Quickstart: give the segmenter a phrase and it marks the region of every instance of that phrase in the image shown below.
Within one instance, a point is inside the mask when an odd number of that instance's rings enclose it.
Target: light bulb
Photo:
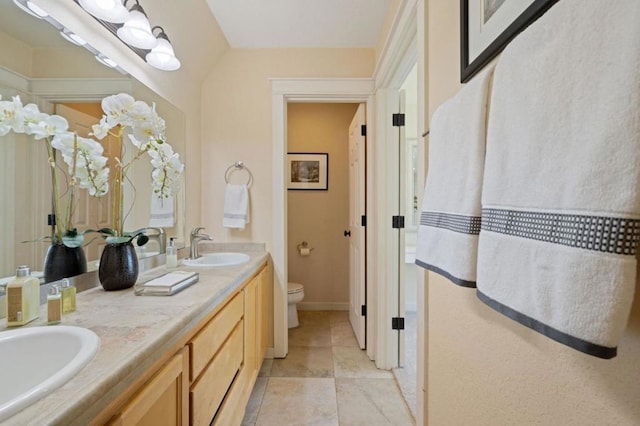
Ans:
[[[134,5],[130,11],[129,16],[122,27],[117,30],[117,34],[120,39],[126,43],[132,46],[143,49],[153,49],[157,44],[156,37],[152,34],[149,22],[141,7],[138,5]]]
[[[81,7],[96,18],[113,23],[124,23],[129,13],[127,9],[126,9],[121,0],[78,0]]]
[[[181,65],[180,61],[176,57],[172,47],[168,40],[161,34],[157,40],[157,45],[146,56],[146,62],[156,68],[167,71],[171,71],[179,69]]]
[[[47,16],[49,14],[36,5],[29,1],[25,3],[23,3],[17,0],[13,0],[13,3],[19,8],[26,13],[36,18],[41,19]]]
[[[95,57],[97,61],[108,67],[113,68],[117,67],[118,65],[117,63],[104,55],[100,54],[99,54],[95,56]]]
[[[76,34],[68,30],[64,29],[64,30],[60,31],[61,36],[67,40],[68,41],[79,46],[84,46],[87,42],[82,38]]]

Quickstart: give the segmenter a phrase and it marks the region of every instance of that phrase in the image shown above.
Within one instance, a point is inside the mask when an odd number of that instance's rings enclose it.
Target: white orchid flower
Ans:
[[[102,155],[104,150],[101,144],[91,139],[78,136],[76,141],[76,136],[69,132],[55,136],[52,141],[52,146],[62,153],[63,161],[69,166],[69,173],[73,175],[80,188],[87,189],[90,195],[98,197],[107,193],[108,189],[108,177],[109,171],[106,167],[108,159]]]
[[[10,101],[0,101],[0,131],[4,132],[7,127],[17,133],[24,133],[23,107],[18,95]]]
[[[38,122],[37,124],[28,124],[29,133],[33,134],[35,139],[38,140],[48,137],[65,133],[68,129],[68,121],[63,117],[56,115],[51,115]]]
[[[120,94],[109,96],[102,100],[102,108],[106,116],[108,125],[112,128],[117,125],[130,126],[131,124],[131,120],[128,113],[133,109],[136,103],[133,97],[125,93],[120,93]]]
[[[105,137],[106,137],[111,127],[108,125],[106,117],[103,117],[100,122],[100,123],[92,126],[92,131],[91,135],[95,136],[97,139],[101,140]]]

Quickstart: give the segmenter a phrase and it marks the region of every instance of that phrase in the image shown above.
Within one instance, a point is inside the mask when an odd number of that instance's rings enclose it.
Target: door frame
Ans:
[[[286,176],[287,128],[287,104],[291,102],[336,103],[366,103],[367,128],[373,128],[374,118],[374,79],[370,78],[272,78],[272,130],[273,146],[272,150],[273,180],[273,244],[271,255],[273,263],[274,303],[274,346],[273,357],[284,358],[288,351],[287,301],[288,266],[287,261],[287,199]],[[367,185],[367,214],[373,211],[373,185]],[[373,164],[373,149],[367,149],[367,164]],[[367,182],[372,182],[373,167],[367,167]],[[373,233],[373,227],[367,227],[367,246]],[[367,138],[368,148],[373,143],[374,136],[371,131]],[[373,322],[372,317],[375,313],[368,313],[367,327]],[[367,291],[367,303],[369,306],[370,296]],[[367,257],[369,252],[367,247]]]

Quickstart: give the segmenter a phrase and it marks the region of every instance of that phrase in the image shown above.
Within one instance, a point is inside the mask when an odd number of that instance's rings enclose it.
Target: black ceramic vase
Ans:
[[[122,243],[108,244],[104,247],[101,257],[98,270],[99,280],[105,291],[114,291],[126,289],[132,287],[136,282],[138,275],[138,261],[134,247],[131,242]]]
[[[67,278],[82,274],[87,272],[87,264],[85,254],[82,247],[78,247],[72,248],[60,243],[49,245],[44,262],[44,277],[46,283],[59,280],[63,278]]]

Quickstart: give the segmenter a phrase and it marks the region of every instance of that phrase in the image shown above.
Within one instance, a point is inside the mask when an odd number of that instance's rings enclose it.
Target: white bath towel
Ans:
[[[640,236],[640,16],[640,1],[562,0],[507,46],[495,70],[488,128],[486,164],[482,200],[483,208],[478,260],[477,296],[488,305],[527,326],[577,350],[602,358],[614,357],[625,328],[633,299],[636,269],[636,253]]]
[[[174,199],[172,195],[167,198],[159,198],[156,193],[152,193],[151,196],[149,227],[172,227],[175,225],[174,204]]]
[[[481,193],[484,165],[487,102],[493,66],[490,66],[470,82],[452,98],[445,102],[434,112],[430,128],[428,173],[422,205],[416,250],[416,264],[444,276],[460,286],[475,287],[478,235],[480,231]]]
[[[249,222],[249,198],[248,189],[246,185],[227,184],[225,191],[225,200],[223,218],[223,227],[232,228],[244,229]]]

